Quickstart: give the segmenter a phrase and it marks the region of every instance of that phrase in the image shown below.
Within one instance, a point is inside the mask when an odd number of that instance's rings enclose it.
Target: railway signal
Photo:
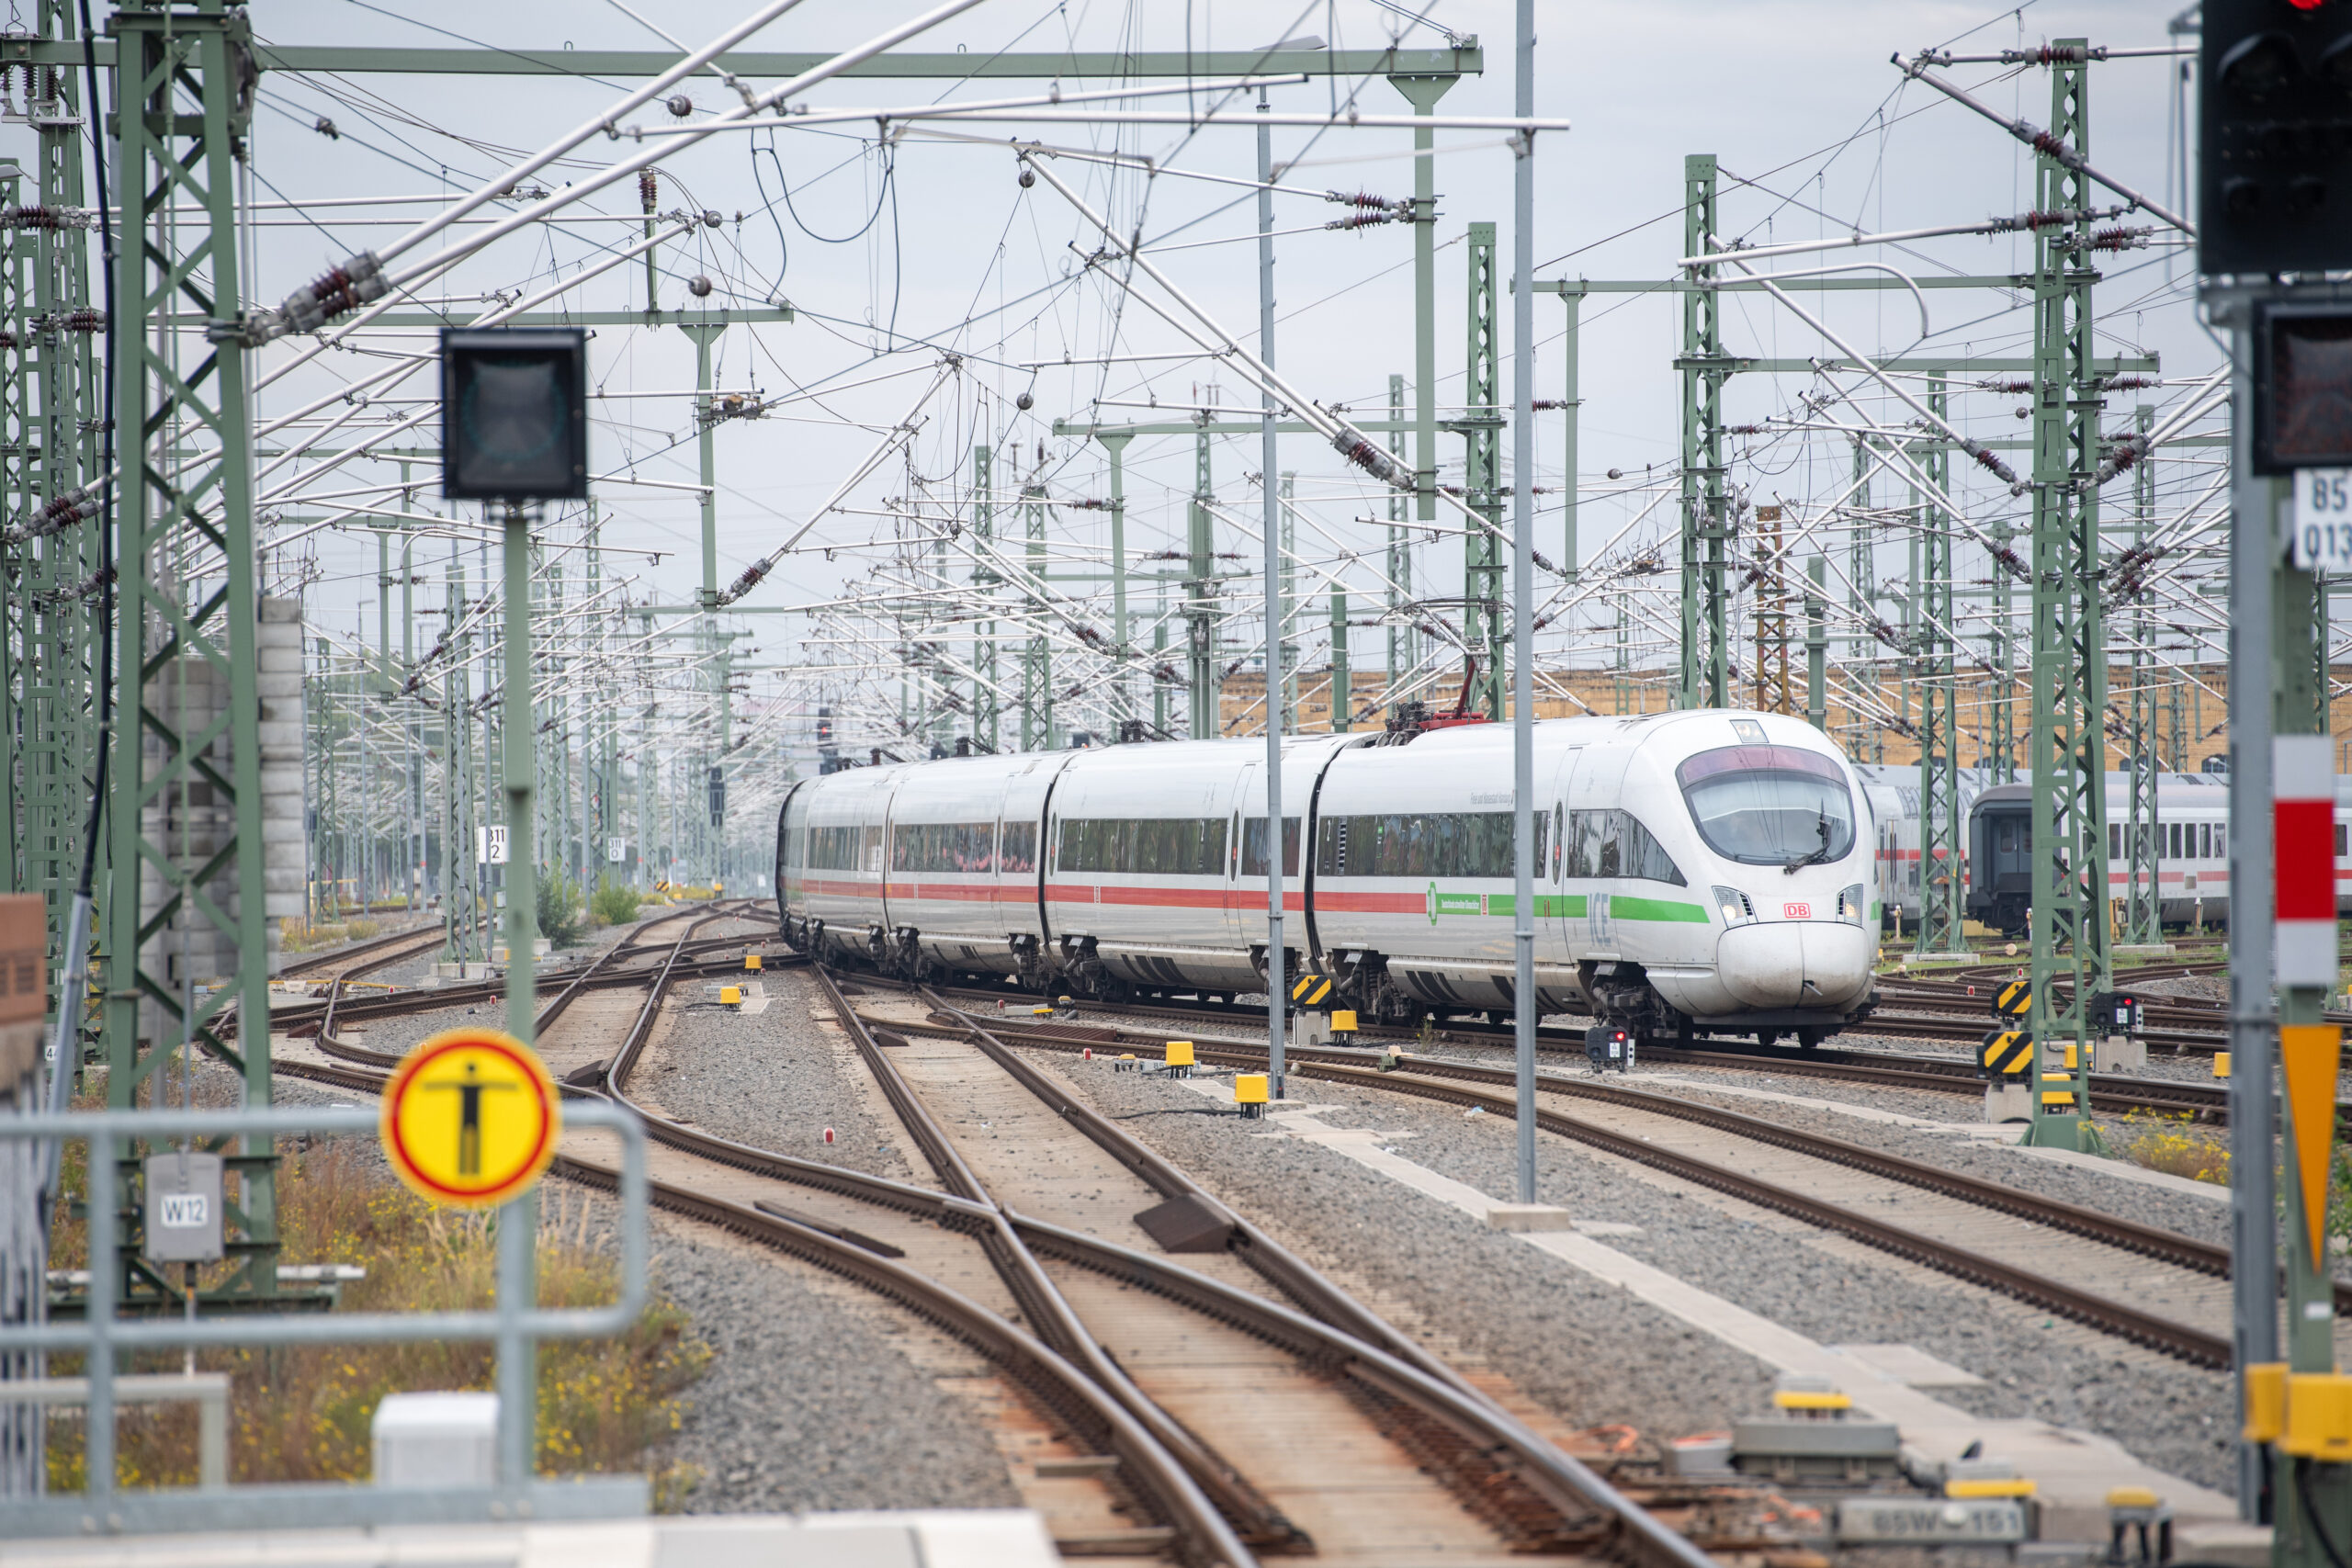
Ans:
[[[2340,268],[2352,247],[2352,152],[2342,137],[2344,96],[2352,89],[2352,8],[2335,0],[2206,0],[2201,17],[2199,234],[2199,268],[2204,274],[2263,275]]]
[[[444,494],[451,499],[503,502],[583,500],[587,498],[586,335],[583,329],[445,329],[442,333],[442,428]]]

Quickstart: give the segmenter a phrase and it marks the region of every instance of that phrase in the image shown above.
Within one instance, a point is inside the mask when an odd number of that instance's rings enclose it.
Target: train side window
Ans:
[[[2111,823],[2109,827],[2109,852],[2110,860],[2120,860],[2122,856],[2122,825]]]
[[[2226,842],[2228,829],[2226,823],[2216,824],[2214,835],[2214,854],[2217,859],[2227,859],[2227,847]]]
[[[2340,822],[2335,825],[2335,853],[2337,858],[2345,858],[2347,853],[2347,826]]]
[[[2004,854],[2013,853],[2016,848],[2014,824],[2004,820],[1999,824],[1997,852]]]
[[[1553,816],[1551,879],[1558,881],[1561,874],[1562,843],[1565,828],[1565,806],[1556,804]]]

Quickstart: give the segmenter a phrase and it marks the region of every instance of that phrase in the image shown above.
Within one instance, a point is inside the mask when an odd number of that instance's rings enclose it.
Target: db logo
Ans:
[[[1808,902],[1784,902],[1783,910],[1784,919],[1811,919],[1811,908]]]

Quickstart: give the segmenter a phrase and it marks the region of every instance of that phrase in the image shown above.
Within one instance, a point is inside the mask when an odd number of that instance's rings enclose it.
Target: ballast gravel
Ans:
[[[654,1267],[663,1290],[693,1317],[695,1331],[716,1352],[705,1376],[684,1393],[686,1409],[680,1432],[656,1452],[653,1462],[690,1464],[696,1478],[682,1497],[684,1512],[703,1513],[1021,1506],[1005,1463],[975,1411],[910,1359],[903,1347],[912,1330],[879,1303],[869,1307],[817,1286],[815,1271],[657,1220]]]
[[[1437,1202],[1419,1197],[1334,1151],[1219,1113],[1201,1095],[1158,1078],[1112,1073],[1108,1062],[1082,1063],[1057,1054],[1035,1054],[1031,1058],[1066,1075],[1094,1104],[1280,1241],[1353,1291],[1391,1293],[1436,1331],[1458,1339],[1573,1427],[1623,1423],[1661,1438],[1724,1427],[1735,1416],[1768,1406],[1773,1376],[1762,1364],[1691,1326],[1663,1320],[1613,1287]],[[1379,1106],[1364,1115],[1334,1116],[1331,1124],[1408,1128],[1428,1118]],[[1338,1099],[1338,1087],[1293,1081],[1291,1097],[1312,1101]],[[1399,1152],[1418,1160],[1424,1152],[1417,1140]]]
[[[1660,1438],[1717,1428],[1768,1405],[1771,1378],[1763,1364],[1556,1259],[1387,1180],[1336,1153],[1228,1116],[1202,1116],[1203,1096],[1172,1084],[1040,1053],[1106,1111],[1311,1261],[1394,1293],[1481,1353],[1571,1426],[1625,1422]],[[1825,1344],[1909,1343],[1987,1381],[1981,1386],[1928,1390],[1946,1403],[1984,1416],[2038,1417],[2109,1435],[2156,1467],[2225,1492],[2234,1485],[2228,1377],[2137,1349],[2017,1303],[1873,1255],[1762,1210],[1739,1209],[1547,1134],[1538,1139],[1538,1201],[1567,1206],[1577,1218],[1638,1225],[1640,1234],[1606,1237],[1610,1246]],[[1515,1188],[1513,1123],[1344,1085],[1292,1079],[1291,1099],[1334,1106],[1320,1124],[1385,1131],[1396,1154],[1499,1198]]]
[[[932,1183],[927,1167],[918,1177],[905,1136],[872,1089],[872,1081],[844,1033],[811,1015],[832,1016],[820,987],[800,970],[777,969],[763,977],[768,1006],[759,1013],[742,1013],[714,1005],[692,981],[673,989],[667,1021],[629,1087],[705,1132],[757,1147],[899,1179]],[[829,1145],[822,1136],[830,1126],[836,1139]]]

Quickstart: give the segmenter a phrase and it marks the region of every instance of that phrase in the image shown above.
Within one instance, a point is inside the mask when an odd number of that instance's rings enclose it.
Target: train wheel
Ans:
[[[1801,1028],[1796,1031],[1797,1043],[1801,1049],[1811,1050],[1818,1047],[1826,1036],[1826,1032],[1818,1028]]]

